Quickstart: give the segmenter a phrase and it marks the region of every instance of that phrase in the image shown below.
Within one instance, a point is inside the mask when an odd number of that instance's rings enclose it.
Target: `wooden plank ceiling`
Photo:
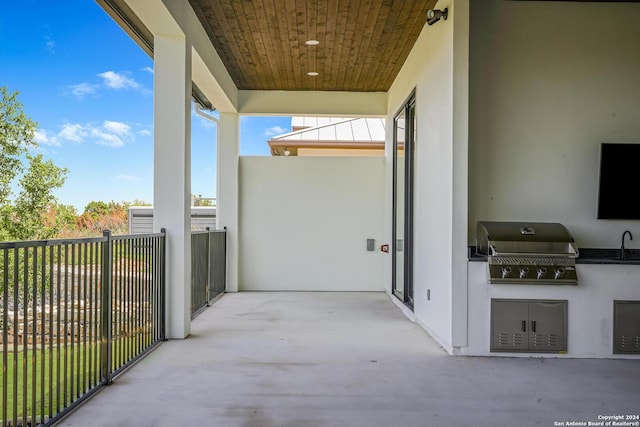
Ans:
[[[406,59],[425,23],[427,11],[435,6],[435,0],[188,0],[211,40],[237,87],[242,90],[308,90],[368,92],[375,91],[387,91]],[[317,40],[320,44],[313,46],[307,45],[306,40]],[[308,76],[307,72],[317,72],[318,76]]]

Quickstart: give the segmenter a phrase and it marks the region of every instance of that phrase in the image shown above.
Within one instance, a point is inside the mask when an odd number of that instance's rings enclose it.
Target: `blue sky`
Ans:
[[[137,199],[153,203],[153,62],[93,0],[68,0],[52,2],[37,0],[4,2],[0,16],[0,86],[7,86],[10,92],[17,91],[25,113],[38,123],[36,138],[45,157],[53,160],[55,164],[69,170],[66,184],[55,193],[61,203],[74,205],[80,213],[89,201],[96,200],[121,202]],[[192,115],[192,193],[215,198],[216,185],[215,126],[196,115]],[[273,135],[290,131],[290,117],[241,117],[241,155],[269,155],[266,141]]]

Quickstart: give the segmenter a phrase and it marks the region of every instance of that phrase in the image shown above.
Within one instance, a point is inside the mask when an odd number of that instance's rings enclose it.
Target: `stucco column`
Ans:
[[[227,277],[226,288],[227,292],[238,292],[238,244],[239,238],[238,234],[239,174],[239,115],[235,113],[220,113],[219,128],[217,148],[217,228],[227,227]]]
[[[166,284],[167,282],[167,332],[168,338],[180,339],[189,336],[191,325],[191,289],[190,284],[191,276],[190,215],[191,193],[191,146],[190,109],[191,101],[191,47],[184,36],[164,36],[155,34],[154,41],[154,232],[164,227],[167,231]]]
[[[469,0],[455,0],[451,8],[453,23],[453,127],[452,133],[453,137],[452,158],[453,171],[452,206],[452,252],[451,256],[452,286],[452,347],[466,347],[468,343],[468,306],[467,247],[469,239],[468,232],[468,197],[469,193],[468,176],[469,161],[468,156],[469,110],[469,27],[470,23],[469,6]]]

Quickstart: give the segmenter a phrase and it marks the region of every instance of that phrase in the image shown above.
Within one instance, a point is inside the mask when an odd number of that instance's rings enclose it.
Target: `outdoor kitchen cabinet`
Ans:
[[[529,300],[491,299],[491,339],[490,352],[497,352],[503,351],[512,352],[553,352],[557,353],[566,352],[567,348],[567,300]]]
[[[614,301],[614,345],[613,354],[640,354],[640,301]]]

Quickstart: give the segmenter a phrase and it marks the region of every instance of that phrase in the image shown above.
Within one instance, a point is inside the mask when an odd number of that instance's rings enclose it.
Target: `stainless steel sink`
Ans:
[[[624,259],[622,260],[633,260],[635,261],[640,260],[640,250],[634,249],[625,249],[624,254]],[[618,256],[620,258],[621,256],[621,252]]]

